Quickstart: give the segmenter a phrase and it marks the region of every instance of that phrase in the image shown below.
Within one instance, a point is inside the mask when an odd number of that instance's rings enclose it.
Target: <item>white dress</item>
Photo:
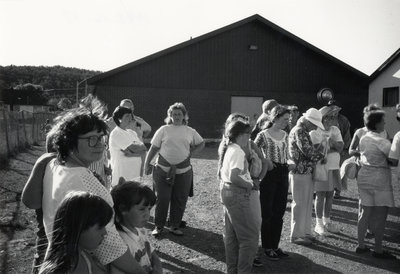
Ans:
[[[124,177],[124,179],[129,180],[133,180],[140,177],[140,171],[142,164],[142,160],[140,156],[134,157],[126,157],[122,151],[128,147],[133,144],[140,145],[138,144],[143,144],[140,140],[135,132],[129,129],[125,130],[117,126],[113,130],[110,135],[109,146],[111,158],[112,178],[112,186],[117,185],[120,177]]]

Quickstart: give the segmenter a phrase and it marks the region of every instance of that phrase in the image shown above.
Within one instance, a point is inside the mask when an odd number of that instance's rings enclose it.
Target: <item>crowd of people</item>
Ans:
[[[185,224],[183,218],[188,198],[193,194],[193,169],[189,159],[204,148],[205,141],[197,131],[188,125],[189,119],[188,111],[182,103],[175,103],[168,108],[165,124],[155,131],[148,150],[143,140],[152,130],[147,122],[134,114],[134,103],[129,99],[124,99],[108,118],[106,106],[98,99],[90,95],[77,108],[65,111],[55,118],[46,138],[47,152],[36,161],[22,194],[22,200],[26,206],[35,210],[38,224],[36,250],[31,273],[163,273],[161,262],[148,237],[159,237],[166,229],[175,236],[183,236]],[[381,246],[388,210],[394,203],[390,166],[396,166],[400,158],[400,133],[395,135],[392,144],[385,130],[385,112],[375,104],[364,108],[363,118],[365,127],[356,131],[351,141],[349,121],[339,113],[341,109],[333,101],[320,109],[310,108],[299,117],[298,107],[283,105],[272,99],[264,102],[261,116],[256,120],[241,113],[232,113],[226,119],[218,151],[218,179],[220,183],[220,196],[224,214],[224,241],[227,269],[227,273],[250,273],[252,267],[263,266],[258,253],[260,235],[262,248],[268,260],[277,261],[290,255],[279,247],[289,192],[292,196],[291,208],[290,241],[295,244],[312,245],[316,235],[339,232],[339,228],[330,218],[333,199],[346,189],[347,178],[357,179],[359,194],[358,243],[355,253],[371,252],[364,242],[366,233],[374,234],[375,244],[372,255],[378,258],[389,259],[396,258]],[[151,208],[155,207],[154,228],[151,233],[146,230]],[[152,189],[141,182],[141,176],[151,174],[153,181]],[[316,225],[312,230],[312,210],[315,206]]]

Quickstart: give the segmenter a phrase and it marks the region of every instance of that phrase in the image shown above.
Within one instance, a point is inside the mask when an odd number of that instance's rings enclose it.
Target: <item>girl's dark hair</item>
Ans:
[[[251,128],[250,124],[239,119],[240,120],[234,120],[226,126],[224,136],[222,139],[222,148],[219,152],[218,171],[218,177],[220,177],[220,171],[222,167],[223,162],[226,151],[229,144],[236,141],[237,137],[242,134],[251,132]]]
[[[183,114],[184,117],[182,123],[183,125],[187,125],[188,123],[189,118],[188,113],[183,103],[179,102],[177,102],[167,108],[169,109],[167,111],[167,116],[164,120],[166,124],[172,124],[172,117],[171,117],[173,109],[174,110],[181,110]]]
[[[285,106],[281,105],[277,105],[270,111],[269,116],[269,121],[271,122],[269,127],[271,127],[274,122],[279,118],[285,115],[285,114],[289,114],[292,112]]]
[[[156,197],[153,191],[147,186],[139,182],[133,181],[125,181],[125,179],[121,177],[118,184],[111,189],[111,194],[114,202],[115,220],[115,224],[118,230],[122,230],[121,224],[122,226],[125,221],[124,221],[122,212],[130,210],[132,206],[140,204],[143,200],[143,206],[153,206],[156,202]]]
[[[114,121],[117,126],[120,126],[120,120],[126,113],[132,114],[132,110],[129,108],[118,106],[114,111],[112,116]]]
[[[104,120],[97,115],[102,112],[102,107],[99,100],[95,99],[91,104],[87,101],[84,103],[87,105],[81,107],[65,111],[53,120],[55,124],[48,134],[50,141],[47,146],[56,152],[58,160],[61,164],[64,164],[70,153],[72,151],[77,148],[78,142],[78,137],[91,131],[96,130],[102,132],[106,135],[108,134],[108,127]]]
[[[364,114],[364,123],[368,130],[376,130],[376,125],[381,122],[384,116],[385,116],[385,112],[382,110],[373,110],[375,111],[370,111]]]
[[[110,221],[113,215],[113,209],[107,202],[100,197],[87,192],[79,191],[75,191],[67,194],[61,203],[56,213],[51,238],[52,238],[47,255],[41,268],[41,273],[45,274],[50,273],[69,273],[76,269],[79,258],[79,250],[78,250],[81,233],[86,230],[95,225],[102,227],[106,226]]]

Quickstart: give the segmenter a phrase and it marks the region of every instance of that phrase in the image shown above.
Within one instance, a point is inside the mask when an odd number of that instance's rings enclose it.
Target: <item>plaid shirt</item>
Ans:
[[[324,157],[323,150],[323,146],[316,150],[313,146],[309,133],[304,125],[305,124],[297,124],[291,131],[289,135],[289,147],[288,145],[289,153],[289,159],[288,164],[293,163],[296,167],[290,172],[297,174],[311,174],[317,162]]]

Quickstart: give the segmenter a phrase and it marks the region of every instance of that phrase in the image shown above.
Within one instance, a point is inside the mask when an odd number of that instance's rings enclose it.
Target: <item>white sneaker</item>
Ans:
[[[335,224],[331,223],[327,223],[326,225],[325,223],[325,228],[328,232],[333,233],[338,233],[339,231],[338,227]]]
[[[317,224],[315,227],[314,231],[319,235],[321,235],[321,236],[326,234],[325,227],[321,224]]]

